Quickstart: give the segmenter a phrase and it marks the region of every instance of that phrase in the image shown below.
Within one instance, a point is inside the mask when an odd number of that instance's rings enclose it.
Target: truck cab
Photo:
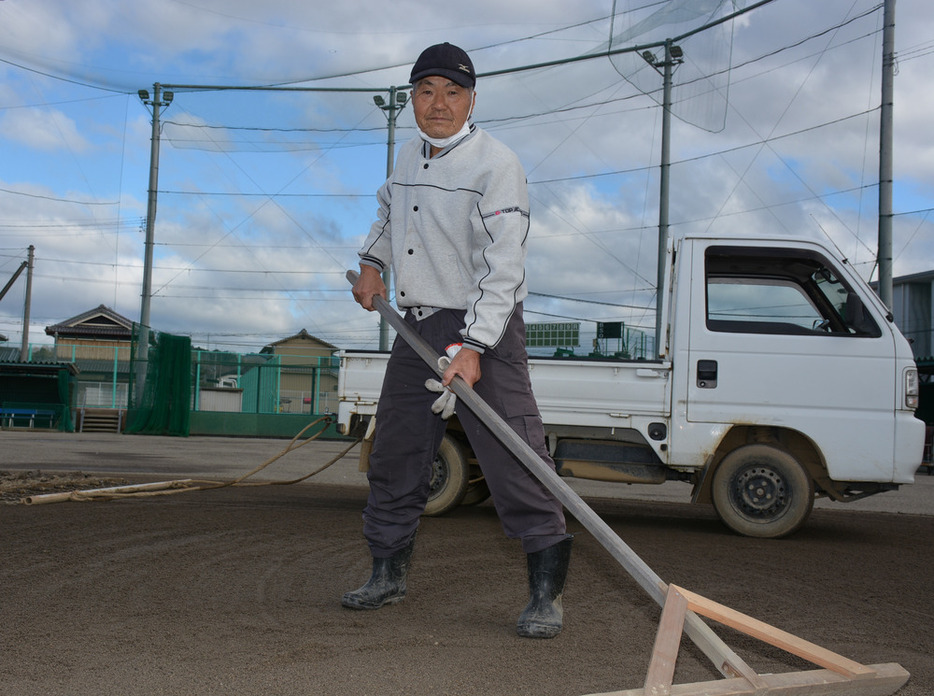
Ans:
[[[698,452],[710,453],[695,490],[695,500],[710,501],[731,528],[757,536],[765,526],[781,534],[794,530],[808,515],[815,493],[846,502],[912,482],[919,461],[923,424],[913,416],[917,403],[917,372],[909,344],[895,326],[890,312],[845,261],[833,259],[823,246],[806,240],[685,238],[678,247],[677,276],[672,287],[672,439],[668,465],[697,467]]]

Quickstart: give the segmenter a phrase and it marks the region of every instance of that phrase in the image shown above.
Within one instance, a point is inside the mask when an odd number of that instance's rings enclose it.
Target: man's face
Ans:
[[[457,84],[447,78],[436,76],[429,76],[418,81],[412,92],[412,99],[415,118],[419,128],[431,138],[447,138],[459,132],[470,115],[473,104],[473,91]]]

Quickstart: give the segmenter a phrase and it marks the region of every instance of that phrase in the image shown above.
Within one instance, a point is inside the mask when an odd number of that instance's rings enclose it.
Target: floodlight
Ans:
[[[679,59],[683,57],[683,51],[681,47],[673,44],[670,48],[670,54],[672,58]]]
[[[385,104],[385,101],[382,96],[377,95],[372,98],[374,102],[377,106],[382,108]]]
[[[646,51],[641,54],[644,60],[651,65],[654,65],[656,61],[655,55],[650,51]]]
[[[139,89],[141,90],[138,90],[138,96],[142,101],[146,101],[149,100],[150,96],[148,90],[143,89]]]
[[[174,92],[170,91],[164,91],[163,94],[164,104],[167,106],[173,101],[174,97]]]

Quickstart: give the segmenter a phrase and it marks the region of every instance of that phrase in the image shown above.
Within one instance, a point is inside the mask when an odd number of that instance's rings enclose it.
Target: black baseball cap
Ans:
[[[410,78],[410,84],[414,85],[419,80],[426,77],[436,75],[448,78],[463,87],[474,88],[476,81],[476,76],[472,62],[466,52],[462,49],[446,42],[441,44],[434,45],[424,50],[419,57],[413,67]]]

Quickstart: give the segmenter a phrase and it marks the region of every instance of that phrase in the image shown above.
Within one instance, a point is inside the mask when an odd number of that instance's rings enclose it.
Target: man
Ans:
[[[412,104],[419,135],[400,149],[394,172],[378,192],[379,214],[360,252],[360,276],[352,291],[357,302],[372,312],[374,296],[388,297],[380,273],[391,264],[394,271],[397,305],[406,312],[405,320],[440,353],[453,355],[442,377],[443,387],[459,375],[553,467],[545,443],[542,422],[529,384],[522,303],[527,294],[524,266],[529,220],[528,196],[524,172],[514,152],[469,122],[475,102],[475,70],[466,52],[446,42],[427,48],[411,70]],[[432,467],[446,424],[431,408],[446,398],[426,389],[425,381],[434,375],[402,339],[395,339],[379,401],[369,473],[370,493],[364,516],[364,531],[373,559],[373,572],[367,584],[343,596],[342,605],[356,609],[373,609],[402,600],[417,527],[428,497]],[[528,564],[530,599],[516,626],[519,635],[551,639],[562,629],[562,594],[572,545],[560,502],[520,464],[467,408],[460,408],[457,415],[475,452],[507,537],[520,539]]]

